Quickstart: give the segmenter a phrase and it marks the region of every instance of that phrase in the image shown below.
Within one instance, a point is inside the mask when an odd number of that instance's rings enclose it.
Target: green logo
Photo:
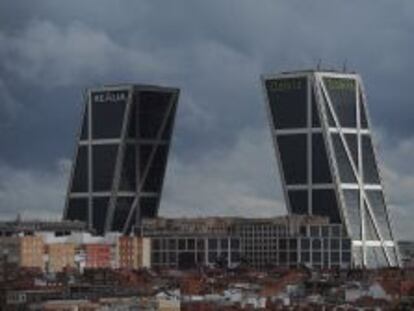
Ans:
[[[271,80],[268,81],[268,90],[271,91],[275,91],[284,92],[289,91],[300,90],[303,88],[304,84],[302,79],[292,78],[289,79]]]

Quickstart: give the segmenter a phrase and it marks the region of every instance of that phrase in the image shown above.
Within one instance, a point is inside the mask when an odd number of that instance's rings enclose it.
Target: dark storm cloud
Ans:
[[[182,89],[177,118],[171,164],[167,175],[164,210],[178,210],[185,214],[192,209],[224,214],[243,213],[259,205],[263,213],[281,212],[283,208],[265,112],[259,79],[261,73],[295,69],[314,68],[319,61],[326,68],[341,68],[346,60],[348,70],[360,71],[366,84],[373,123],[381,133],[381,148],[390,180],[395,184],[400,180],[403,190],[393,190],[391,199],[401,211],[408,212],[410,177],[399,162],[410,155],[413,138],[413,109],[411,103],[411,72],[414,68],[412,60],[414,21],[414,6],[411,2],[365,1],[115,1],[91,0],[51,1],[4,1],[0,3],[0,121],[4,126],[0,126],[2,182],[0,186],[0,205],[11,205],[18,209],[19,204],[7,190],[5,179],[26,169],[30,180],[36,180],[42,170],[57,175],[56,162],[71,158],[80,114],[82,90],[86,87],[117,82],[138,82],[178,86]],[[65,189],[51,186],[51,210],[60,211],[62,203],[56,193]],[[43,197],[47,184],[63,177],[40,178],[42,186],[33,187],[33,195]],[[30,205],[26,199],[20,205]]]

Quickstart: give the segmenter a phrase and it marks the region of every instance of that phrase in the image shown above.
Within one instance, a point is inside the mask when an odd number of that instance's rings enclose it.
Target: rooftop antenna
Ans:
[[[320,71],[321,65],[322,60],[320,59],[318,59],[317,67],[317,71]]]
[[[345,73],[347,70],[347,59],[345,59],[343,63],[343,66],[342,71]]]

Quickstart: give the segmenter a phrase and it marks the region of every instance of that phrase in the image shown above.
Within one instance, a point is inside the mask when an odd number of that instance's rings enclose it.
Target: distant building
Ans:
[[[94,243],[90,244],[86,244],[83,246],[85,254],[85,268],[111,268],[112,260],[112,248],[110,244],[104,243]]]
[[[73,266],[74,246],[69,246],[65,243],[70,236],[74,234],[83,234],[88,233],[85,224],[81,222],[63,221],[47,221],[25,220],[18,219],[15,221],[4,221],[0,222],[0,265],[1,263],[0,271],[5,267],[10,265],[22,268],[36,268],[42,271],[55,272],[59,271],[68,265]],[[73,251],[69,251],[68,249],[73,249]]]
[[[95,230],[97,234],[102,235],[108,232],[115,231],[127,233],[144,218],[153,218],[157,216],[172,133],[179,90],[174,88],[142,85],[119,85],[86,90],[85,105],[68,190],[64,219],[79,220],[87,223],[89,228]]]
[[[61,299],[63,298],[63,292],[61,288],[49,289],[44,289],[41,288],[37,289],[31,289],[11,290],[7,290],[5,300],[6,310],[43,310],[45,309],[36,308],[32,309],[27,307],[32,304],[36,304],[42,301]],[[61,310],[63,311],[63,309],[53,309],[54,311]],[[50,308],[46,310],[51,310]],[[72,308],[68,310],[73,310]]]
[[[2,259],[2,264],[13,264],[16,266],[24,268],[38,268],[39,270],[44,271],[44,244],[42,238],[38,236],[23,236],[19,237],[15,236],[10,236],[8,237],[0,237],[0,247]]]
[[[400,253],[402,266],[406,268],[414,268],[414,241],[399,241],[398,244],[399,251]]]
[[[47,272],[54,273],[63,271],[65,269],[75,269],[76,267],[75,259],[76,249],[76,245],[72,243],[55,243],[47,245],[46,254],[47,254],[46,267]]]
[[[290,214],[317,215],[328,217],[331,224],[343,224],[347,234],[352,240],[352,257],[355,266],[372,268],[399,265],[397,251],[386,205],[381,177],[372,140],[372,132],[369,120],[365,93],[360,76],[353,73],[310,71],[300,71],[264,76],[263,83],[267,98],[267,104],[271,129],[280,170],[286,203]]]
[[[90,232],[87,226],[84,222],[78,221],[55,221],[33,220],[22,220],[18,218],[13,221],[0,221],[0,237],[12,236],[21,235],[19,234],[28,235],[38,234],[44,232],[53,232],[57,236],[61,236],[68,235],[74,232]]]
[[[132,269],[147,268],[151,268],[151,242],[149,238],[146,238],[134,236],[120,236],[117,242],[117,247],[116,251],[118,267],[121,268]]]

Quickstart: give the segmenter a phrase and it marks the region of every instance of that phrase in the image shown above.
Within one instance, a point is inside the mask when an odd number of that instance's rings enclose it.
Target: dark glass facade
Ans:
[[[363,135],[362,138],[362,148],[363,154],[362,158],[364,171],[363,174],[364,182],[368,184],[378,184],[380,183],[379,176],[373,150],[372,142],[371,138],[367,135]]]
[[[316,189],[312,191],[312,210],[314,215],[323,215],[329,218],[331,223],[341,223],[335,191],[332,189]]]
[[[290,201],[290,205],[291,211],[294,214],[308,214],[308,191],[306,190],[289,190],[288,192],[288,196]]]
[[[284,135],[277,138],[280,149],[280,155],[284,173],[286,184],[307,184],[307,135]]]
[[[328,158],[327,154],[324,140],[322,134],[313,134],[312,137],[312,182],[315,184],[332,183],[332,178],[330,170]]]
[[[100,235],[108,231],[117,231],[128,232],[144,218],[157,216],[167,162],[179,90],[177,89],[152,86],[128,85],[123,87],[106,87],[88,92],[84,114],[82,118],[77,151],[72,172],[64,215],[64,219],[76,219],[84,221]]]
[[[89,177],[88,168],[88,148],[85,146],[79,146],[78,148],[78,152],[76,158],[74,174],[73,179],[73,186],[72,188],[74,192],[87,192],[88,190],[88,175]]]
[[[304,78],[288,78],[284,79],[270,80],[266,81],[266,87],[268,92],[270,107],[274,124],[276,129],[297,128],[303,128],[307,126],[307,80]]]
[[[356,128],[356,89],[355,84],[356,84],[354,79],[338,78],[324,78],[324,83],[331,101],[333,108],[338,119],[341,127]]]
[[[367,107],[361,81],[358,75],[327,72],[299,72],[282,74],[265,78],[264,83],[266,90],[273,136],[288,202],[291,213],[319,215],[328,217],[331,223],[339,223],[343,225],[346,232],[359,247],[352,256],[356,265],[370,266],[372,261],[371,257],[375,256],[379,266],[397,265],[396,255],[391,259],[393,252],[397,253],[393,245],[394,243],[374,148],[369,127]],[[309,255],[309,259],[324,260],[324,256],[318,253]],[[385,246],[375,246],[385,241],[391,246],[388,252],[384,251]]]

